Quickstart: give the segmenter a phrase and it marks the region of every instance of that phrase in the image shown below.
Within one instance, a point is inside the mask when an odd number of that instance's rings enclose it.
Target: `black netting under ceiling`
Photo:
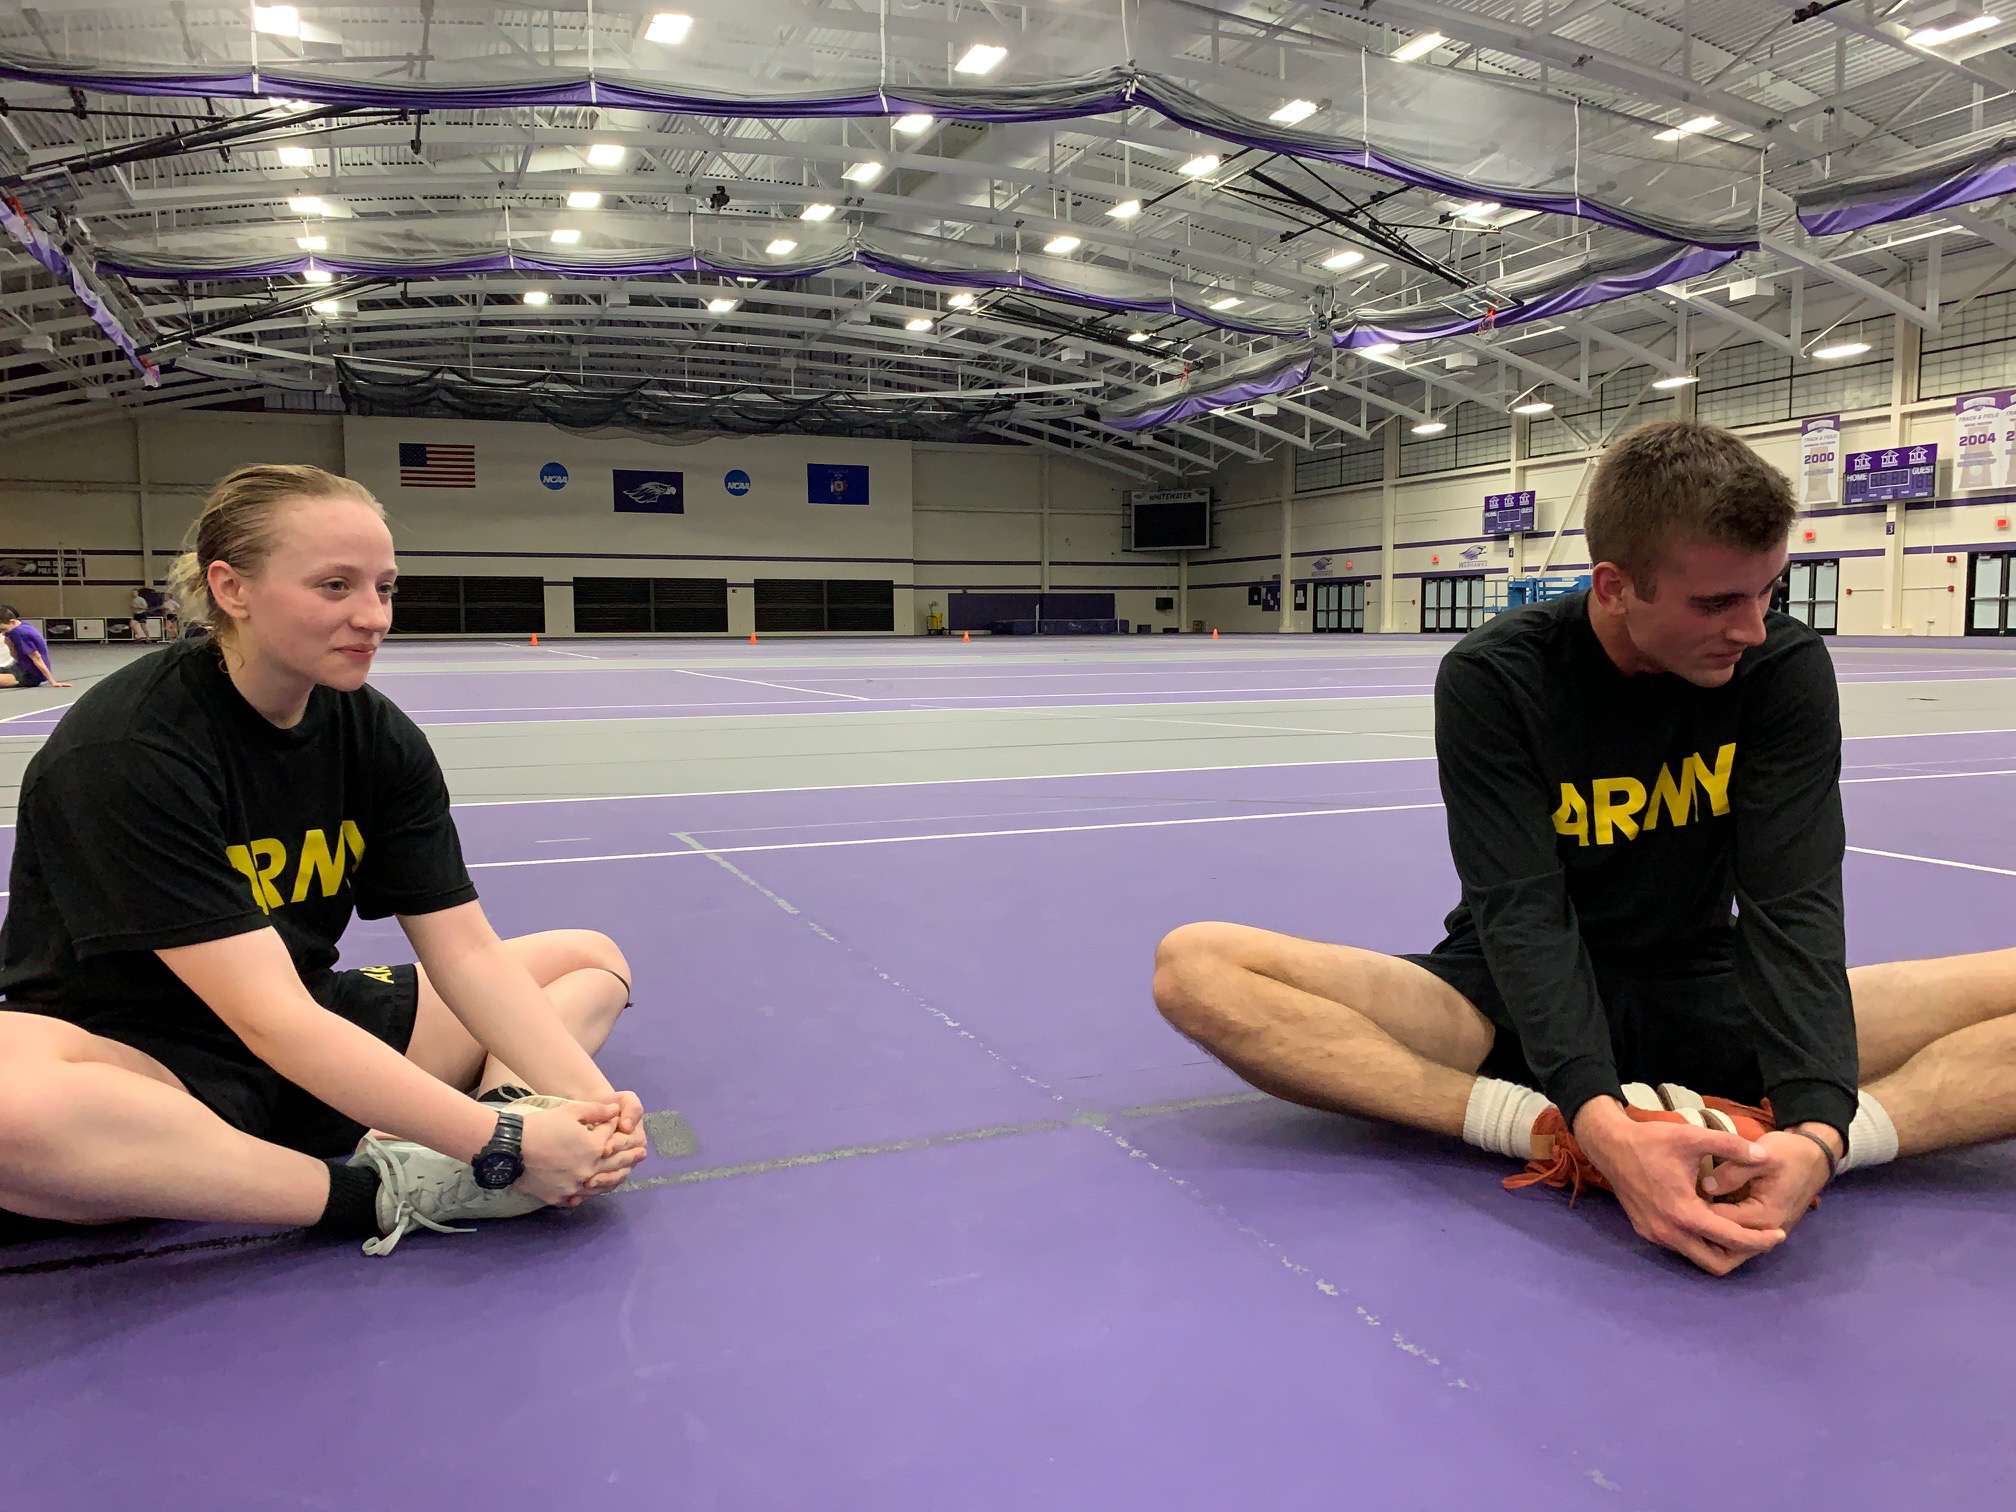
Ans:
[[[581,431],[617,427],[670,436],[719,434],[793,434],[938,441],[994,440],[979,427],[1016,409],[1015,397],[907,399],[835,392],[795,394],[751,386],[713,394],[694,394],[654,380],[623,387],[582,385],[552,375],[520,382],[478,378],[446,367],[411,373],[388,372],[337,359],[338,381],[349,414],[543,422]]]

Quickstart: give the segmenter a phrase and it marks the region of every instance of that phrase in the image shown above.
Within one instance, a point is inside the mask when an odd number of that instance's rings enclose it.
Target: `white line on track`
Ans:
[[[731,676],[724,674],[701,672],[688,668],[673,669],[684,675],[782,690],[865,702],[869,700],[860,695],[789,685],[750,678]]]
[[[888,782],[810,784],[760,788],[623,794],[565,796],[457,802],[452,807],[462,809],[667,800],[708,797],[861,790],[1010,782],[1048,782],[1150,776],[1174,776],[1235,771],[1425,762],[1436,760],[1432,754],[1202,765],[1052,773],[910,779]],[[1843,783],[2006,775],[2004,768],[1978,772],[1937,773],[1905,778],[1843,778]],[[1941,738],[1946,734],[2016,734],[2016,729],[1991,731],[1931,732],[1914,738]],[[1859,736],[1847,740],[1895,739],[1902,736]],[[1355,732],[1362,735],[1393,734],[1401,732]]]
[[[460,802],[451,805],[457,809],[663,800],[705,797],[862,790],[1008,782],[1039,782],[1254,770],[1312,766],[1333,766],[1432,761],[1433,756],[1398,756],[1250,763],[1237,763],[1173,768],[1163,767],[1085,772],[930,778],[880,782],[817,784],[764,788],[630,794],[568,796]]]
[[[1847,850],[1852,853],[1890,859],[1898,859],[1949,868],[2016,877],[2016,869],[2004,868],[1940,858],[1848,845]]]
[[[1254,814],[1196,817],[1074,825],[750,845],[714,849],[704,848],[575,857],[561,857],[472,863],[469,869],[499,869],[667,858],[687,855],[722,856],[743,854],[993,838],[1251,822],[1318,817],[1441,809],[1442,803],[1425,803],[1334,808]]]

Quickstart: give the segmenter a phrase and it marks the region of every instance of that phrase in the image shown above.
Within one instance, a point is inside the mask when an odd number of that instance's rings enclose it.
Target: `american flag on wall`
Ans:
[[[474,444],[400,443],[398,447],[399,480],[402,487],[423,488],[458,488],[475,489],[476,483]]]

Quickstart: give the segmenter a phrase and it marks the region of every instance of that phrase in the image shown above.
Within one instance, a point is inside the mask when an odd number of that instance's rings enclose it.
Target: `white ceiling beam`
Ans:
[[[1789,263],[1812,271],[1919,326],[1923,330],[1936,333],[1939,329],[1939,315],[1935,293],[1928,308],[1919,306],[1861,275],[1850,271],[1806,246],[1770,237],[1759,237],[1762,247]]]

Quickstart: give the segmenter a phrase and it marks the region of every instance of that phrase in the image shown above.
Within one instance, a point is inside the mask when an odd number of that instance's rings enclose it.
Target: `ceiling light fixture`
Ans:
[[[815,203],[806,205],[800,212],[800,219],[809,222],[823,222],[835,215],[835,207],[829,204]]]
[[[602,193],[595,191],[584,191],[579,190],[569,192],[565,198],[566,208],[592,210],[600,208],[603,200]]]
[[[1910,34],[1906,39],[1909,45],[1924,47],[1939,46],[1992,28],[2000,24],[2002,18],[1983,14],[1967,18],[1945,26],[1924,28]]]
[[[950,308],[963,310],[973,307],[976,302],[976,296],[970,292],[962,291],[952,295],[947,302]]]
[[[1448,429],[1447,422],[1436,419],[1429,419],[1416,424],[1411,427],[1411,432],[1416,435],[1434,435],[1442,433]]]
[[[923,332],[931,330],[934,323],[930,317],[915,317],[905,321],[905,330],[913,332]]]
[[[1212,302],[1208,307],[1214,311],[1227,311],[1237,306],[1243,302],[1239,296],[1233,295],[1227,295]]]
[[[328,248],[328,240],[326,236],[318,235],[305,235],[296,238],[297,245],[300,249],[308,251],[322,251]]]
[[[896,118],[893,123],[893,129],[906,135],[918,135],[929,129],[935,123],[935,117],[927,113],[911,113]]]
[[[1704,115],[1691,118],[1673,127],[1654,133],[1655,140],[1667,142],[1679,141],[1685,137],[1708,130],[1720,124],[1719,119],[1711,115]]]
[[[1067,255],[1083,245],[1081,239],[1070,234],[1059,234],[1043,245],[1043,252],[1054,255]]]
[[[765,250],[768,256],[779,257],[788,255],[796,249],[798,244],[795,240],[780,237],[768,243]]]
[[[1322,267],[1333,271],[1346,269],[1364,260],[1364,254],[1354,249],[1345,249],[1334,253],[1320,262]]]
[[[528,306],[538,307],[548,305],[551,297],[548,291],[541,289],[532,289],[524,292],[522,296],[522,302]]]
[[[1300,98],[1290,100],[1270,114],[1269,120],[1285,124],[1297,124],[1316,113],[1319,107],[1315,102]]]
[[[1221,158],[1214,154],[1204,154],[1192,158],[1181,165],[1179,172],[1187,177],[1197,178],[1216,172],[1221,165]]]
[[[1126,339],[1129,343],[1138,344],[1145,343],[1151,339],[1149,333],[1142,331],[1132,331],[1127,334]]]
[[[1699,381],[1697,376],[1690,374],[1675,374],[1655,380],[1651,386],[1659,390],[1674,390],[1695,384]]]
[[[1858,340],[1849,340],[1813,349],[1808,355],[1815,360],[1832,361],[1865,354],[1871,350],[1870,343]]]
[[[341,312],[341,305],[339,301],[334,299],[315,300],[310,307],[315,313],[323,315],[333,315]]]
[[[329,213],[328,207],[322,198],[314,196],[297,196],[288,198],[287,203],[290,212],[300,215],[325,215]]]
[[[646,28],[644,41],[664,45],[679,45],[685,41],[693,24],[693,18],[689,15],[678,13],[658,13],[652,16]]]
[[[1430,32],[1416,37],[1395,50],[1390,56],[1396,61],[1405,62],[1417,61],[1447,41],[1447,37],[1440,33]]]
[[[282,166],[297,168],[312,168],[315,164],[315,155],[313,150],[305,147],[291,146],[283,146],[278,149],[277,155]]]
[[[884,165],[880,162],[872,159],[852,164],[843,173],[842,177],[851,182],[865,185],[876,181],[885,172]]]
[[[563,245],[570,245],[577,244],[581,238],[581,231],[576,228],[556,228],[550,234],[550,239],[554,244]]]
[[[1551,402],[1542,400],[1532,400],[1512,406],[1511,412],[1516,415],[1529,416],[1545,414],[1551,412],[1555,407]]]
[[[290,5],[265,6],[255,4],[252,8],[253,23],[256,31],[270,35],[296,37],[300,36],[300,21],[298,8]]]
[[[1109,217],[1120,220],[1128,220],[1138,215],[1142,209],[1142,202],[1136,198],[1126,200],[1115,205],[1106,212]]]
[[[596,143],[590,145],[586,152],[586,160],[590,165],[598,167],[613,167],[620,166],[627,155],[627,148],[617,143]]]
[[[739,305],[740,301],[734,298],[726,297],[718,297],[706,300],[706,308],[710,313],[725,314],[734,311]]]
[[[305,283],[312,285],[326,285],[333,282],[334,276],[329,270],[311,267],[302,274]]]
[[[989,73],[1005,59],[1008,51],[1006,47],[994,44],[979,43],[971,46],[954,65],[954,72],[973,75],[983,75]]]

